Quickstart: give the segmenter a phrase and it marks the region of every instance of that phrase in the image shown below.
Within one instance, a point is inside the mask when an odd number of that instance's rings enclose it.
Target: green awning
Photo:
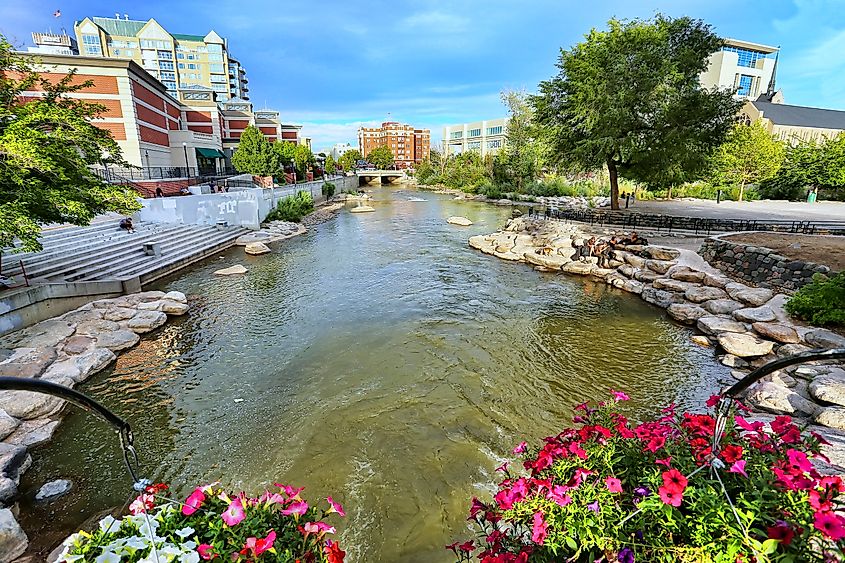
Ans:
[[[197,147],[196,150],[199,155],[204,157],[213,159],[216,158],[225,158],[225,155],[220,151],[216,149],[212,149],[202,148]]]

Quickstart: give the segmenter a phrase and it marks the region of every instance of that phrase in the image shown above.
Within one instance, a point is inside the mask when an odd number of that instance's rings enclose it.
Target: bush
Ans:
[[[496,184],[485,184],[477,188],[476,192],[485,196],[489,199],[494,199],[498,200],[503,198],[504,194],[500,186]]]
[[[712,562],[832,561],[843,555],[841,541],[845,536],[845,518],[835,512],[834,500],[845,488],[840,477],[822,477],[808,460],[819,453],[820,436],[803,434],[788,416],[779,416],[769,424],[747,421],[741,416],[726,416],[722,433],[714,438],[718,422],[708,414],[676,413],[674,406],[663,410],[662,418],[631,427],[612,401],[593,408],[586,404],[577,407],[579,428],[568,428],[531,449],[523,441],[513,451],[522,454],[526,477],[510,470],[507,463],[497,469],[506,476],[490,504],[473,498],[469,519],[478,531],[479,560],[483,563],[506,562]],[[472,560],[476,541],[448,545],[463,562]],[[616,401],[628,399],[624,393],[613,392]],[[713,396],[707,405],[714,406],[720,398]],[[713,444],[719,446],[714,459]]]
[[[325,182],[322,187],[321,191],[325,199],[330,199],[335,193],[336,189],[336,185],[331,182]]]
[[[790,314],[818,326],[833,325],[845,326],[845,270],[829,277],[822,274],[814,274],[812,282],[799,289],[785,304],[786,311]]]
[[[590,198],[597,196],[605,196],[609,195],[609,187],[604,186],[596,181],[585,179],[570,181],[560,177],[551,177],[544,180],[534,182],[528,185],[526,190],[528,194],[539,197],[572,197],[581,196]]]
[[[302,217],[310,213],[314,210],[314,204],[312,196],[308,192],[300,191],[295,195],[284,198],[278,201],[276,208],[271,211],[265,220],[270,221],[280,220],[282,221],[299,222]]]
[[[256,498],[249,498],[243,493],[232,495],[213,485],[196,488],[183,504],[162,499],[167,485],[150,485],[129,507],[130,516],[117,520],[110,516],[103,518],[94,532],[81,531],[69,537],[59,558],[59,562],[162,561],[196,562],[200,560],[229,561],[308,561],[326,563],[342,563],[345,554],[337,543],[325,537],[336,529],[322,520],[334,512],[344,517],[343,508],[328,497],[328,508],[322,510],[310,505],[299,497],[302,489],[279,485],[279,492],[267,492]]]

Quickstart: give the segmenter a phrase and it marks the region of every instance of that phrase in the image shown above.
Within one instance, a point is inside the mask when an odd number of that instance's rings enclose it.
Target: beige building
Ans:
[[[706,88],[716,87],[734,91],[737,99],[755,100],[758,96],[767,92],[773,82],[777,61],[778,48],[734,39],[725,39],[725,43],[722,49],[711,55],[708,69],[700,75],[700,83]]]
[[[86,18],[73,24],[81,56],[127,59],[133,60],[161,82],[172,96],[177,97],[177,89],[194,86],[203,86],[214,91],[218,100],[224,101],[236,97],[248,100],[248,89],[245,71],[238,61],[229,55],[226,41],[213,30],[204,35],[172,34],[166,30],[153,18],[146,21],[130,20],[127,15],[123,19],[98,17]]]
[[[769,132],[779,139],[794,143],[801,140],[806,141],[820,141],[826,138],[832,138],[845,131],[845,111],[784,104],[782,93],[778,92],[772,95],[762,95],[758,99],[746,102],[740,113],[742,120],[749,124],[759,120]]]
[[[489,154],[494,154],[505,145],[508,117],[495,119],[447,126],[443,128],[442,139],[445,154],[449,156],[472,150],[479,152],[483,157]]]

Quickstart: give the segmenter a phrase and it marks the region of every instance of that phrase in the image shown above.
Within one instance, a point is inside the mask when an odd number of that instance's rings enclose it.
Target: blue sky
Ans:
[[[30,31],[57,30],[62,24],[70,29],[77,18],[128,13],[131,19],[155,18],[170,32],[203,34],[212,29],[228,39],[231,52],[246,66],[255,108],[267,106],[281,111],[284,120],[302,123],[316,150],[344,140],[354,144],[358,126],[393,119],[432,129],[434,142],[440,139],[442,125],[498,117],[506,114],[498,98],[502,88],[534,90],[538,82],[552,75],[559,49],[577,43],[591,27],[602,27],[610,17],[648,17],[659,11],[673,16],[690,15],[712,23],[720,35],[782,47],[777,80],[788,103],[845,109],[845,0],[485,0],[380,0],[363,3],[323,0],[319,2],[254,0],[146,0],[140,3],[121,0],[0,0],[0,31],[18,45],[30,45]],[[64,13],[60,21],[52,17],[57,8]]]

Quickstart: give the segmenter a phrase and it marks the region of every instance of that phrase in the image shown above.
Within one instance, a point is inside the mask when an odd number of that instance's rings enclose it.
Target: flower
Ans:
[[[245,511],[240,498],[236,498],[230,502],[226,510],[220,515],[227,526],[234,526],[241,522],[245,517]]]
[[[666,467],[671,467],[671,456],[669,456],[669,457],[661,459],[656,459],[655,462],[657,464],[662,465]]]
[[[345,512],[341,504],[334,501],[331,496],[326,499],[330,506],[330,509],[325,514],[337,513],[341,517],[345,517]]]
[[[605,480],[606,488],[612,493],[622,493],[623,491],[621,482],[618,478],[612,477],[607,477]]]
[[[597,513],[601,510],[600,509],[598,501],[595,501],[592,503],[587,504],[587,509]]]
[[[621,563],[635,563],[635,557],[633,551],[629,548],[626,547],[621,550],[617,556],[617,560]]]
[[[470,540],[460,545],[459,544],[458,549],[467,553],[472,552],[475,546],[474,541]]]
[[[717,405],[721,399],[722,398],[718,395],[715,394],[710,396],[706,403],[705,403],[708,408],[711,408]]]
[[[303,501],[297,501],[292,503],[289,507],[281,511],[283,515],[291,515],[295,514],[299,515],[303,515],[307,512],[308,508],[307,502]]]
[[[571,497],[566,494],[567,488],[563,486],[559,485],[554,485],[547,494],[547,498],[553,501],[560,506],[565,506],[571,503],[572,501]]]
[[[725,447],[722,451],[722,457],[726,463],[733,463],[741,458],[743,454],[743,450],[742,446],[732,444]]]
[[[500,471],[506,473],[507,473],[509,464],[509,462],[504,462],[504,463],[495,469],[495,471],[499,472]]]
[[[661,476],[664,484],[664,488],[671,489],[681,494],[687,486],[688,482],[687,478],[676,469],[670,469],[670,470],[663,472]]]
[[[308,522],[304,524],[303,528],[306,533],[322,534],[329,533],[335,534],[336,530],[335,528],[321,521],[316,522]]]
[[[812,465],[805,453],[794,449],[788,449],[786,453],[790,464],[803,472],[810,472],[812,469]]]
[[[327,563],[343,563],[345,552],[341,550],[339,544],[331,540],[327,540],[325,545],[324,552],[327,558]]]
[[[95,558],[95,563],[120,563],[122,557],[113,552],[107,551]]]
[[[745,470],[746,460],[738,460],[733,463],[728,471],[732,473],[736,473],[741,475],[746,478],[749,478]]]
[[[658,492],[661,500],[666,504],[677,507],[681,505],[683,498],[683,493],[671,488],[663,487],[659,487]]]
[[[197,488],[189,495],[181,509],[182,515],[189,516],[195,513],[203,503],[206,497],[201,488]]]
[[[151,494],[141,494],[129,505],[129,513],[133,515],[142,514],[155,507],[155,497]]]
[[[209,544],[201,544],[197,547],[197,551],[203,560],[210,560],[217,556],[215,552],[213,547]]]
[[[827,511],[823,512],[815,512],[814,519],[814,527],[833,540],[838,541],[845,538],[845,518],[842,517],[832,512]]]
[[[787,523],[783,521],[779,521],[773,526],[767,528],[767,535],[769,539],[778,539],[782,545],[790,545],[794,537],[795,533]]]
[[[612,390],[610,392],[614,397],[614,401],[617,402],[630,400],[629,396],[623,392]]]
[[[546,523],[542,512],[537,512],[533,515],[532,538],[533,542],[539,545],[543,545],[544,541],[547,536],[547,523]]]
[[[270,530],[265,538],[248,537],[243,548],[240,552],[241,555],[247,555],[252,554],[252,556],[256,557],[269,550],[271,550],[276,539],[276,534],[275,530]]]
[[[513,449],[513,453],[516,454],[520,454],[526,451],[527,449],[527,442],[523,441],[522,441]]]
[[[644,487],[638,487],[634,490],[637,495],[645,497],[650,495],[652,493],[651,492],[648,488]]]

